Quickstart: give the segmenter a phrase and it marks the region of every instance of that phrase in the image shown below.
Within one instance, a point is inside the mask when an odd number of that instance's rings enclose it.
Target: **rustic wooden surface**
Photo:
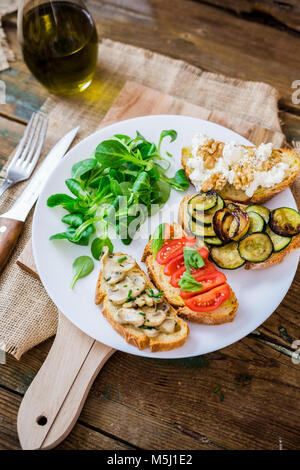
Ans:
[[[300,337],[300,316],[299,301],[300,275],[299,270],[290,291],[278,309],[258,330],[239,342],[221,351],[192,359],[167,361],[139,358],[117,352],[107,363],[96,380],[77,424],[68,438],[59,448],[64,449],[132,449],[137,448],[160,449],[297,449],[300,443],[299,408],[299,366],[292,363],[292,342]],[[259,2],[231,0],[225,1],[145,0],[90,0],[88,2],[102,36],[144,47],[186,60],[207,70],[247,79],[263,80],[275,86],[281,94],[280,107],[283,128],[289,140],[300,140],[300,105],[291,102],[291,82],[300,78],[299,53],[300,48],[299,27],[299,10],[297,0],[286,2]],[[0,137],[1,149],[0,164],[4,163],[19,141],[30,114],[40,108],[48,95],[29,73],[21,59],[16,40],[16,18],[14,14],[6,19],[4,26],[17,58],[11,69],[0,75],[7,85],[7,105],[0,106]],[[8,356],[6,364],[0,366],[0,449],[19,449],[16,431],[17,411],[23,395],[42,364],[52,343],[50,339],[26,354],[20,362]]]

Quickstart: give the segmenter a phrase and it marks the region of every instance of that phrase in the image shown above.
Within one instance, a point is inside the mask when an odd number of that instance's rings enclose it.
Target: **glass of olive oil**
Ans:
[[[50,92],[65,95],[71,95],[85,90],[91,83],[95,72],[98,54],[98,36],[94,21],[82,0],[20,0],[18,16],[18,34],[25,62],[32,73]]]

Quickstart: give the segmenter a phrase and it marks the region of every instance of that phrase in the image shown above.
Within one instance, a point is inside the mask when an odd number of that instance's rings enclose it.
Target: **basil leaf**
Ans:
[[[201,290],[202,286],[202,284],[195,280],[193,276],[187,271],[186,270],[178,283],[179,284],[182,291],[196,292]]]
[[[88,256],[81,256],[76,259],[75,260],[73,264],[73,277],[71,285],[71,289],[73,289],[78,279],[85,277],[91,273],[93,271],[94,267],[94,263],[92,259]]]
[[[156,228],[153,235],[152,244],[151,246],[153,254],[154,254],[155,256],[162,246],[164,242],[164,235],[165,223],[162,223]]]
[[[196,249],[189,247],[184,247],[183,251],[184,255],[184,262],[187,272],[191,273],[190,272],[192,267],[193,268],[198,269],[204,266],[205,264],[204,260]]]
[[[99,261],[100,257],[103,252],[103,249],[106,245],[109,249],[109,252],[112,253],[114,249],[114,247],[110,239],[111,238],[105,237],[107,238],[95,238],[92,243],[91,248],[91,252],[94,258]]]

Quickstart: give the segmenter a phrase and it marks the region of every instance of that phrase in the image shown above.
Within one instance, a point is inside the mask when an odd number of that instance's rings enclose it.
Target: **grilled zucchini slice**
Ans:
[[[201,224],[199,224],[193,220],[191,220],[189,224],[189,227],[192,233],[197,237],[212,237],[216,236],[215,232],[212,226],[213,225],[207,226],[205,226]]]
[[[240,255],[238,249],[238,243],[233,241],[221,247],[216,247],[218,246],[212,248],[210,253],[211,257],[217,266],[223,269],[228,269],[233,270],[238,268],[244,265],[245,261]]]
[[[277,235],[289,237],[297,235],[300,231],[300,214],[296,210],[286,207],[282,207],[271,211],[270,215],[269,226]]]
[[[292,239],[292,237],[285,237],[278,235],[277,234],[273,232],[269,226],[267,226],[266,229],[266,233],[268,234],[272,241],[274,249],[274,252],[278,252],[282,250],[288,246]]]
[[[251,205],[246,208],[246,212],[254,212],[258,214],[264,219],[266,223],[268,223],[270,214],[270,210],[267,208],[263,206],[259,205]]]
[[[265,233],[258,232],[260,233],[254,233],[247,235],[241,240],[239,242],[238,247],[238,251],[241,257],[245,260],[252,263],[257,263],[262,262],[268,259],[271,255],[273,251],[273,244],[270,237]]]
[[[220,240],[216,235],[215,237],[211,236],[212,237],[206,237],[204,238],[204,242],[209,245],[217,246],[221,246],[223,244],[222,240]]]
[[[192,216],[194,211],[201,212],[211,209],[217,205],[218,200],[218,196],[216,192],[211,190],[211,191],[206,192],[202,192],[193,197],[189,200],[188,207],[189,214]]]
[[[218,195],[217,198],[217,203],[213,208],[203,211],[198,211],[194,209],[188,205],[188,212],[190,216],[192,216],[193,220],[194,220],[201,224],[208,226],[212,224],[213,216],[216,211],[219,210],[223,208],[225,204],[223,199]]]
[[[248,213],[250,221],[250,224],[248,232],[249,234],[257,232],[263,232],[265,227],[265,221],[261,215],[260,215],[256,212],[249,211]]]

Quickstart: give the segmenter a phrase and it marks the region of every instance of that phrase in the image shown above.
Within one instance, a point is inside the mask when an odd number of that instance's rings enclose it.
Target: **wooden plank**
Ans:
[[[56,450],[127,450],[132,449],[132,447],[123,443],[106,436],[82,424],[78,423],[77,424],[69,436]],[[0,387],[0,450],[16,450],[20,449],[16,429],[17,413],[22,397]]]
[[[295,60],[300,46],[300,38],[286,31],[279,31],[271,27],[235,17],[230,13],[206,4],[199,4],[191,1],[169,0],[153,0],[150,7],[146,1],[137,2],[130,0],[88,0],[88,5],[96,21],[101,36],[142,47],[181,59],[210,71],[244,79],[259,80],[269,83],[277,88],[282,97],[280,104],[285,107],[299,112],[300,105],[291,103],[291,83],[299,78]],[[46,98],[47,92],[31,77],[22,61],[15,36],[14,25],[10,23],[7,27],[9,39],[18,58],[13,68],[14,77],[2,74],[9,84],[10,106],[15,114],[22,117],[28,114],[28,106],[33,109]],[[23,94],[23,101],[19,99]]]
[[[182,449],[278,449],[280,438],[284,449],[297,449],[300,437],[299,414],[299,366],[293,365],[290,359],[251,339],[247,338],[223,350],[204,356],[181,360],[160,360],[141,358],[118,352],[107,363],[94,383],[80,418],[80,423],[105,432],[138,447],[153,449],[177,449],[179,442]],[[1,366],[0,385],[24,393],[43,361],[52,342],[48,341],[29,352],[19,362],[8,356],[6,365]],[[15,417],[11,416],[11,421],[15,424]],[[220,391],[214,393],[217,387],[221,387]],[[221,402],[222,391],[225,398]]]
[[[269,83],[278,89],[282,97],[281,104],[290,108],[300,110],[300,105],[291,103],[291,83],[299,77],[294,63],[300,43],[300,38],[285,31],[279,32],[272,27],[244,20],[229,13],[206,4],[200,4],[187,0],[183,2],[179,0],[153,0],[150,8],[148,2],[143,1],[144,9],[142,13],[140,3],[133,0],[108,0],[104,1],[94,0],[89,0],[88,5],[95,18],[102,36],[116,40],[129,43],[181,59],[210,71],[244,79],[263,81]]]
[[[258,1],[254,0],[205,0],[205,2],[222,8],[223,9],[229,9],[243,16],[243,18],[248,18],[254,21],[265,21],[269,23],[275,23],[274,19],[278,21],[276,24],[285,25],[290,28],[300,31],[300,4],[298,0],[279,1],[275,0],[262,0]],[[195,0],[199,3],[202,3],[202,0]]]
[[[287,112],[281,112],[280,111],[279,116],[282,122],[282,129],[286,136],[288,142],[293,143],[291,142],[296,141],[300,142],[300,116]]]

